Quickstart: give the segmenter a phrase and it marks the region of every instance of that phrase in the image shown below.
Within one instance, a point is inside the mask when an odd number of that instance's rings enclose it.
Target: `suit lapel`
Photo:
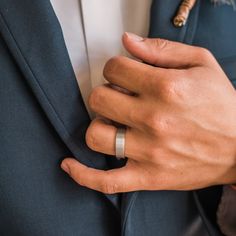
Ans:
[[[192,10],[187,23],[183,28],[177,28],[173,25],[172,20],[175,15],[178,8],[182,0],[175,0],[177,1],[169,0],[153,0],[151,10],[151,17],[150,22],[149,37],[154,38],[164,38],[170,40],[182,42],[192,44],[197,24],[199,9],[200,5],[200,1],[198,0],[196,5],[193,10]],[[123,221],[122,234],[124,236],[126,228],[126,223],[133,206],[134,206],[135,200],[138,196],[138,192],[132,192],[134,193],[123,194],[122,201],[122,217]]]
[[[84,135],[90,120],[84,105],[67,52],[60,26],[49,0],[24,0],[24,2],[16,0],[0,0],[0,27],[1,35],[4,39],[11,53],[32,90],[51,123],[64,142],[75,156],[83,163],[90,166],[102,169],[106,167],[106,162],[104,156],[98,157],[99,154],[92,153],[87,147],[84,141]]]

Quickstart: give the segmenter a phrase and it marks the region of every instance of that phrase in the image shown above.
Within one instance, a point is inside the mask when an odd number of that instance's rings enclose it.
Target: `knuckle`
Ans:
[[[156,47],[161,50],[166,48],[169,44],[169,41],[165,39],[157,38],[158,39],[154,40],[155,44]]]
[[[153,147],[152,149],[151,147],[147,154],[148,158],[148,159],[156,164],[158,163],[159,151],[157,148]]]
[[[85,138],[87,146],[91,149],[95,151],[98,150],[99,144],[99,139],[97,137],[97,128],[95,123],[91,125],[90,125],[86,132],[86,134]]]
[[[175,84],[174,80],[170,79],[167,80],[166,79],[164,83],[163,81],[163,86],[162,90],[165,94],[168,93],[174,93],[175,91],[176,85],[175,87],[176,82]]]
[[[106,182],[102,185],[101,191],[106,194],[114,194],[118,192],[118,185],[116,183],[112,183]]]
[[[166,132],[169,125],[167,118],[165,118],[156,112],[152,112],[154,113],[150,114],[146,120],[146,124],[147,128],[151,134],[156,135],[154,136],[159,136],[160,134],[164,134]]]
[[[214,58],[212,54],[208,49],[204,48],[200,48],[202,47],[198,48],[197,55],[198,56],[200,61],[204,60],[203,61],[205,62],[206,61],[212,60]]]
[[[103,87],[99,86],[101,87],[98,87],[94,89],[93,90],[89,97],[88,102],[91,109],[96,112],[97,108],[100,105],[98,104],[103,104],[103,102],[105,98],[104,91],[103,92]]]
[[[161,93],[162,99],[163,97],[165,101],[170,102],[175,101],[176,97],[178,97],[181,91],[179,89],[178,83],[178,79],[176,78],[174,79],[163,80],[161,86]]]
[[[117,70],[124,59],[124,57],[122,56],[115,56],[108,60],[104,67],[103,74],[105,78],[108,78],[114,74]]]
[[[146,122],[147,127],[151,132],[155,134],[158,129],[159,124],[158,123],[159,118],[158,114],[154,113],[151,114],[147,117]]]

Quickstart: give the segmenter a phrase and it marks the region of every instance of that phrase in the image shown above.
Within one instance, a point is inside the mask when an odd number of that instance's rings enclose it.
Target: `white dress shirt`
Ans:
[[[150,13],[151,0],[86,0],[51,0],[54,9],[62,28],[65,41],[70,58],[86,107],[91,117],[93,115],[87,104],[88,98],[92,88],[104,83],[103,74],[103,69],[107,60],[116,55],[125,55],[125,51],[122,46],[121,37],[124,32],[129,31],[142,36],[147,36],[149,27],[149,11]]]
[[[103,69],[106,62],[110,58],[117,55],[127,55],[122,45],[121,38],[123,33],[127,31],[135,33],[141,36],[147,36],[149,27],[149,13],[152,0],[64,0],[51,0],[52,5],[61,25],[65,41],[70,58],[83,98],[85,104],[91,117],[94,115],[90,110],[87,103],[90,92],[93,87],[103,84],[105,81],[103,77]],[[218,218],[219,224],[223,232],[230,236],[235,236],[236,227],[228,227],[228,223],[236,221],[236,208],[236,191],[231,190],[229,187],[225,187],[223,196],[218,213]]]

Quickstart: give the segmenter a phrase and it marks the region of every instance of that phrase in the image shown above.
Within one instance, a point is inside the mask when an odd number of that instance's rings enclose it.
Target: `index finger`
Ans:
[[[147,82],[154,79],[155,80],[159,78],[167,78],[167,70],[163,68],[158,68],[138,61],[127,57],[121,56],[117,56],[110,59],[106,64],[104,68],[104,76],[110,83],[118,86],[125,89],[138,95],[143,93],[145,90]]]

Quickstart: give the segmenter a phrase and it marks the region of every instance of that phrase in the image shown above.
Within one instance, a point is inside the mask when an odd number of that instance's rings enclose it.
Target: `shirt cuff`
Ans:
[[[219,226],[221,230],[224,235],[231,236],[236,235],[236,223],[235,225],[236,219],[236,206],[235,202],[236,198],[236,191],[234,190],[235,189],[236,189],[235,184],[233,189],[231,186],[224,186],[223,188],[223,192],[221,201],[219,205],[217,215],[217,219]]]
[[[236,189],[236,184],[232,185],[231,186],[235,191]]]

